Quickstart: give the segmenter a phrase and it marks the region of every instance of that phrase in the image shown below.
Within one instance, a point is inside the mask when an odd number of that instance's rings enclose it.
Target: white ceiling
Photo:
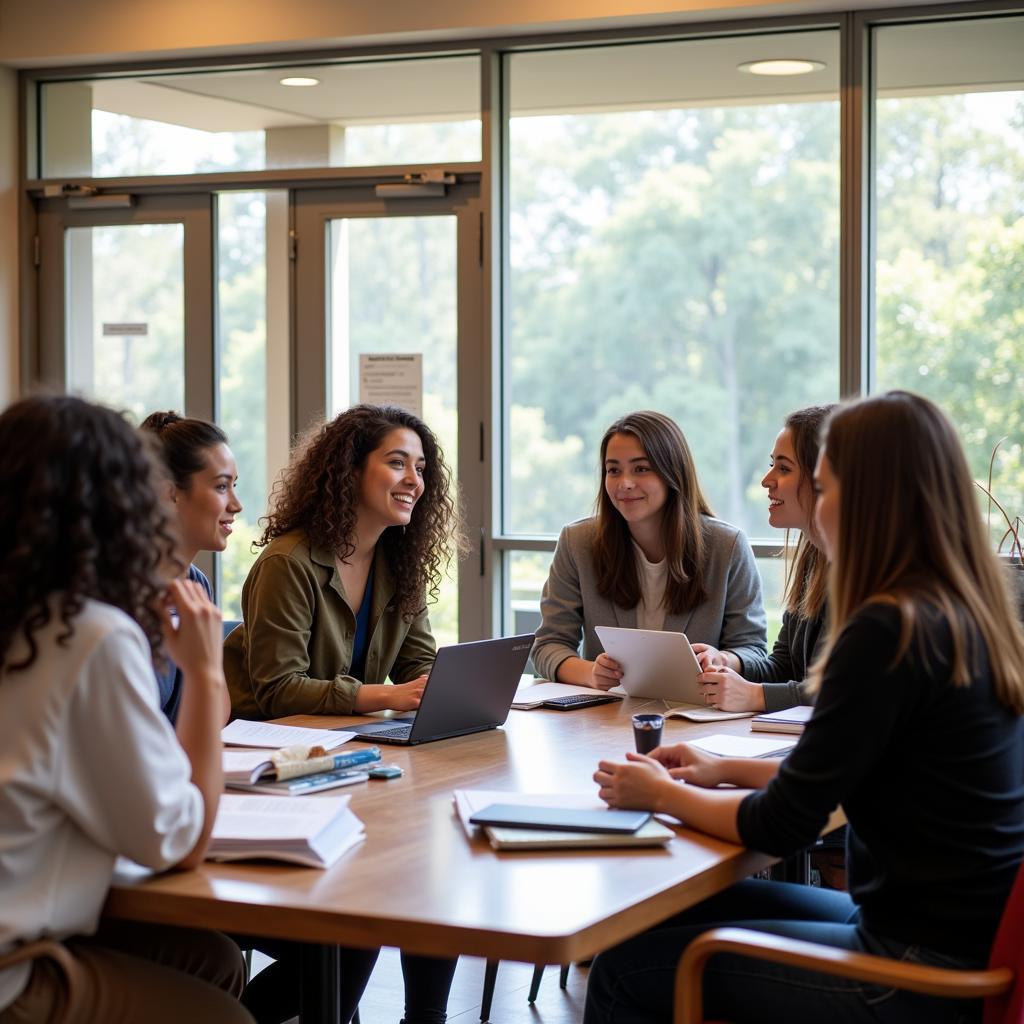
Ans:
[[[91,80],[93,108],[210,131],[227,132],[328,124],[340,125],[473,119],[479,116],[479,66],[475,55],[337,63],[311,66]],[[512,57],[511,108],[514,115],[819,99],[838,95],[838,32],[810,31],[520,53]],[[875,34],[878,88],[882,95],[1024,88],[1024,17],[886,27]],[[822,62],[825,70],[793,78],[762,78],[737,71],[739,63],[767,57],[799,57]],[[289,88],[278,81],[291,72],[321,79],[314,88]],[[48,86],[47,104],[60,104],[62,85]]]

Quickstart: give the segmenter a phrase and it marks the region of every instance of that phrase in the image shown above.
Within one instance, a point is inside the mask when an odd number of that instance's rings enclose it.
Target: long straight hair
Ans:
[[[987,651],[995,696],[1001,705],[1018,714],[1024,713],[1024,638],[998,561],[989,547],[965,455],[950,421],[931,401],[909,392],[894,391],[840,408],[830,418],[822,450],[839,482],[839,524],[830,576],[831,627],[826,647],[813,672],[816,680],[845,624],[859,608],[874,601],[894,604],[901,614],[901,632],[895,662],[903,658],[912,642],[926,660],[929,647],[917,630],[920,611],[925,604],[939,609],[952,633],[953,655],[948,678],[953,685],[969,686],[978,661],[971,636],[976,628]]]
[[[602,481],[596,500],[597,533],[594,558],[599,593],[621,607],[634,609],[641,599],[641,586],[629,528],[609,497],[603,483],[608,442],[617,434],[629,434],[637,439],[653,468],[670,492],[662,511],[661,532],[666,552],[667,574],[664,602],[667,613],[678,614],[690,610],[705,600],[705,547],[701,516],[712,516],[713,512],[702,494],[690,449],[680,427],[670,418],[656,411],[637,411],[618,419],[605,432],[600,445],[600,469]]]
[[[835,407],[834,403],[801,408],[785,418],[784,427],[789,430],[800,480],[797,495],[799,506],[811,519],[808,529],[801,532],[792,560],[788,560],[785,594],[785,610],[808,619],[818,618],[824,608],[828,589],[828,562],[817,540],[813,520],[814,500],[813,477],[819,453],[822,428]]]

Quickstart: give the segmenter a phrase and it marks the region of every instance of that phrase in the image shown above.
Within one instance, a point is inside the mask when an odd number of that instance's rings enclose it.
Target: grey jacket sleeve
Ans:
[[[725,610],[719,648],[735,652],[743,662],[748,658],[764,658],[767,652],[767,624],[762,600],[761,581],[752,550],[743,532],[737,531],[729,562]]]
[[[541,599],[542,622],[537,632],[531,655],[536,671],[546,679],[555,680],[558,666],[569,657],[578,656],[583,633],[583,603],[578,569],[567,529],[562,529]]]

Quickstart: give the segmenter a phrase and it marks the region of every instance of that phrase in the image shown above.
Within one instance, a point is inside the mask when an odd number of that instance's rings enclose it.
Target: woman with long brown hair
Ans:
[[[700,487],[690,449],[677,423],[655,411],[639,411],[620,418],[607,429],[600,446],[602,484],[596,501],[596,515],[563,528],[541,599],[542,623],[531,655],[536,669],[548,679],[607,690],[618,684],[623,673],[618,663],[603,651],[594,627],[608,625],[685,632],[690,639],[756,659],[766,654],[766,628],[759,577],[751,548],[740,530],[714,517]]]
[[[751,879],[597,958],[589,980],[585,1023],[664,1020],[670,1013],[675,969],[682,949],[708,926],[730,924],[914,962],[974,968],[984,964],[1024,850],[1024,636],[984,528],[967,463],[951,422],[930,400],[905,392],[892,392],[839,408],[830,419],[815,475],[817,528],[830,561],[828,638],[811,677],[817,692],[814,712],[795,748],[783,762],[713,758],[685,744],[656,749],[651,757],[627,755],[628,764],[600,763],[595,779],[610,806],[656,809],[716,836],[782,857],[808,845],[840,803],[847,817],[850,893]],[[704,975],[705,1013],[716,1019],[814,1024],[823,1020],[933,1024],[980,1019],[980,1005],[893,991],[781,965],[767,966],[737,955],[713,957]]]
[[[704,670],[700,678],[708,704],[725,711],[774,711],[812,702],[805,679],[824,636],[827,577],[827,561],[813,519],[814,504],[813,475],[818,457],[821,428],[834,406],[823,405],[804,408],[788,415],[772,449],[770,468],[760,483],[767,490],[770,526],[801,532],[787,574],[784,612],[781,628],[770,655],[751,656],[698,643],[692,645]]]
[[[297,714],[344,714],[417,709],[436,651],[426,609],[428,595],[436,596],[444,567],[461,544],[456,505],[451,495],[451,476],[435,436],[422,420],[400,408],[356,405],[309,434],[277,488],[260,544],[264,547],[242,587],[243,623],[225,641],[224,663],[235,716],[262,719]],[[255,945],[278,961],[253,979],[242,998],[261,1024],[276,1024],[298,1012],[299,952],[290,943],[256,940]],[[447,999],[457,961],[402,954],[406,1024],[443,1024]],[[340,991],[342,1020],[353,1015],[379,951],[342,949]]]

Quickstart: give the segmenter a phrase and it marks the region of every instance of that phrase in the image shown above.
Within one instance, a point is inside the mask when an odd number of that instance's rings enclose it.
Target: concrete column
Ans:
[[[344,166],[345,132],[344,127],[328,124],[295,127],[268,128],[265,133],[266,169],[273,169],[307,167]]]

